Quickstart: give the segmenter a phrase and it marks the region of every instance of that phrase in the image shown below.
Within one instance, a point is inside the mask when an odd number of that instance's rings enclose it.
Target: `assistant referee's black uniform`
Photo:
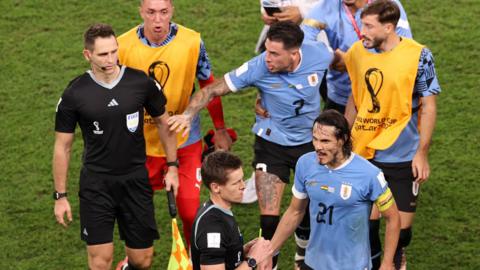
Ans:
[[[56,132],[74,133],[76,124],[80,126],[84,143],[83,164],[80,179],[80,203],[81,237],[90,245],[113,242],[113,229],[116,218],[118,220],[120,236],[129,248],[149,248],[158,237],[153,209],[152,191],[148,181],[148,174],[145,167],[146,158],[143,131],[144,108],[153,117],[158,117],[165,112],[166,99],[155,82],[148,78],[143,72],[122,66],[118,78],[109,84],[97,81],[90,70],[72,81],[62,95],[57,108],[55,126]]]
[[[243,237],[231,211],[214,205],[211,201],[207,201],[197,213],[192,229],[191,248],[191,257],[194,270],[200,270],[200,265],[213,265],[225,263],[225,270],[234,269],[243,262],[244,258],[243,245]]]

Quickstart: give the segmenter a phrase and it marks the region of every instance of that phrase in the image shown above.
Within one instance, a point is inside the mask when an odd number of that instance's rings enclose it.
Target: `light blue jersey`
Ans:
[[[316,43],[304,42],[300,48],[301,60],[296,70],[292,72],[276,73],[270,73],[266,65],[265,52],[253,58],[238,68],[224,75],[225,80],[230,90],[235,92],[249,86],[254,86],[259,89],[262,105],[269,113],[270,117],[264,118],[257,115],[252,132],[266,140],[283,146],[294,146],[310,142],[312,138],[311,130],[314,120],[320,114],[320,98],[319,88],[321,81],[333,57],[332,52],[322,43]]]
[[[441,91],[435,69],[433,56],[431,52],[428,48],[423,48],[420,56],[416,80],[413,91],[412,104],[413,112],[410,120],[393,145],[384,150],[376,150],[374,160],[378,162],[387,163],[397,163],[411,161],[413,158],[417,150],[419,142],[418,117],[419,104],[420,98],[433,95],[438,95]]]
[[[339,49],[345,52],[350,48],[353,43],[359,40],[358,34],[355,30],[353,25],[343,6],[343,0],[330,0],[323,1],[314,6],[310,12],[305,18],[305,22],[309,21],[314,21],[325,25],[325,31],[331,46],[333,50]],[[328,98],[338,104],[345,106],[351,91],[351,83],[347,72],[341,72],[331,69],[327,73],[327,82]],[[412,38],[412,35],[405,11],[399,1],[395,1],[400,7],[401,16],[396,29],[397,34],[405,37]],[[305,23],[301,27],[305,34],[305,40],[315,40],[321,31],[321,29]],[[361,28],[361,23],[360,16],[363,9],[359,9],[354,15],[357,26]]]
[[[299,199],[309,199],[311,232],[310,240],[306,249],[305,263],[310,267],[316,270],[328,269],[343,270],[362,270],[371,269],[371,258],[369,239],[369,218],[372,203],[382,194],[386,191],[388,186],[380,169],[379,169],[363,158],[353,153],[346,162],[333,170],[319,163],[315,152],[311,152],[302,156],[296,165],[294,186],[292,188],[293,195]]]

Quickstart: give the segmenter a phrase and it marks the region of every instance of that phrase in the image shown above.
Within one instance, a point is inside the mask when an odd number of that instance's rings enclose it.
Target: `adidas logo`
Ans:
[[[119,105],[117,101],[114,99],[112,99],[108,104],[107,106],[109,107],[118,106]]]

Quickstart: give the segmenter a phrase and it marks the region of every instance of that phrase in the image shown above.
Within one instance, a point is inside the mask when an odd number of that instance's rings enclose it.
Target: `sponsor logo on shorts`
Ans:
[[[256,165],[256,169],[264,172],[267,172],[267,165],[264,163],[257,163]]]
[[[82,233],[86,236],[88,236],[88,232],[87,232],[86,228],[84,228]]]
[[[420,185],[416,182],[412,182],[412,193],[415,197],[418,196],[419,190]]]

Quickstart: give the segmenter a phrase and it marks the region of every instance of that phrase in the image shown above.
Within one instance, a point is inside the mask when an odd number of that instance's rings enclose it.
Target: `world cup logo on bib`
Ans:
[[[380,112],[380,103],[377,97],[377,96],[381,89],[383,84],[383,75],[382,71],[376,68],[371,68],[366,72],[365,76],[365,80],[368,92],[370,95],[372,102],[372,109],[367,111],[371,113],[376,113]]]
[[[139,113],[137,110],[137,112],[130,114],[126,115],[126,121],[127,127],[130,132],[134,132],[137,130],[139,122]]]

